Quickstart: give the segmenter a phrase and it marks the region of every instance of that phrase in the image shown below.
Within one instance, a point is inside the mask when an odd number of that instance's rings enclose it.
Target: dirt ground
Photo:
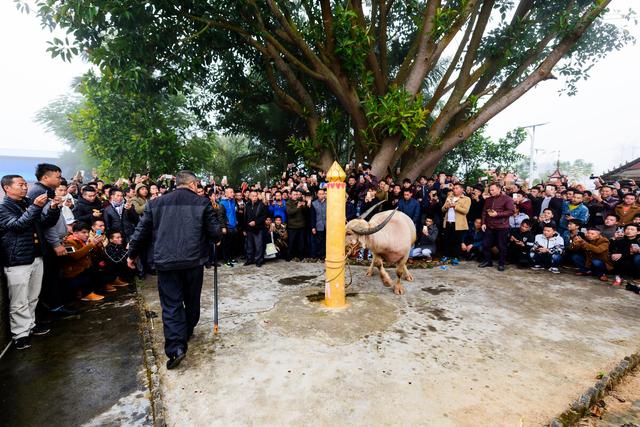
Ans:
[[[604,414],[600,417],[591,416],[583,419],[578,425],[580,427],[618,427],[622,426],[629,427],[640,426],[640,369],[636,369],[625,377],[621,383],[617,385],[613,391],[603,399],[604,403]]]
[[[546,424],[595,382],[596,373],[609,370],[623,357],[637,351],[640,340],[639,295],[567,273],[561,275],[510,268],[503,274],[493,269],[477,269],[475,262],[444,270],[438,269],[412,270],[416,282],[407,284],[405,296],[396,296],[375,277],[366,279],[363,267],[352,267],[353,283],[349,288],[349,309],[328,311],[317,302],[323,289],[322,264],[276,262],[262,267],[220,268],[220,335],[212,335],[212,271],[207,272],[202,299],[202,318],[183,364],[175,371],[160,370],[167,423],[172,426],[236,425],[375,426],[402,425],[459,426],[529,426]],[[151,280],[142,289],[149,309],[160,313],[158,294]],[[163,339],[160,319],[154,319],[155,352],[162,354]]]

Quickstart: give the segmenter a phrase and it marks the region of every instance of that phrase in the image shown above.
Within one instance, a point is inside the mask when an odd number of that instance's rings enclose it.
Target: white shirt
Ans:
[[[455,222],[456,216],[454,207],[450,207],[447,212],[447,222]],[[453,197],[452,200],[453,203],[457,202],[460,199],[457,197]]]

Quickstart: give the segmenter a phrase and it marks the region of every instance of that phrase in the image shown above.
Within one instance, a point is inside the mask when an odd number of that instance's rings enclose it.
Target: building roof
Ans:
[[[602,174],[602,178],[609,179],[640,179],[640,157],[639,157],[631,161],[607,172]]]

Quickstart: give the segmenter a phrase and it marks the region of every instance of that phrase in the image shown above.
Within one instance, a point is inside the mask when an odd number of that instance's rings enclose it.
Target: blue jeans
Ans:
[[[562,254],[538,253],[533,253],[532,251],[531,255],[534,265],[541,265],[547,268],[553,267],[556,268],[560,265],[562,258]]]
[[[586,257],[582,254],[573,254],[572,259],[573,263],[579,268],[580,272],[585,273],[589,271],[586,267]],[[591,270],[594,275],[599,276],[605,273],[605,265],[603,261],[597,259],[593,259],[592,262]]]

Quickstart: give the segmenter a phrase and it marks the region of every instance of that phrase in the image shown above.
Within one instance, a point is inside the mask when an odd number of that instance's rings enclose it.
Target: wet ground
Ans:
[[[11,348],[0,361],[0,424],[8,426],[135,426],[152,425],[146,372],[143,368],[143,352],[138,330],[139,318],[135,295],[132,289],[125,288],[116,294],[110,294],[103,302],[82,304],[80,315],[55,320],[51,326],[53,331],[44,337],[33,337],[31,349],[20,351]]]
[[[504,274],[492,269],[478,269],[474,262],[447,269],[412,270],[416,282],[405,284],[406,294],[400,297],[381,285],[379,277],[365,278],[363,267],[352,267],[353,282],[347,310],[325,310],[318,301],[324,289],[322,264],[280,262],[262,267],[220,268],[220,335],[212,335],[212,279],[210,270],[204,280],[202,318],[181,368],[170,372],[164,368],[165,356],[159,358],[161,384],[168,426],[248,425],[346,425],[517,426],[544,425],[567,408],[569,404],[594,383],[597,372],[609,370],[625,356],[637,351],[640,343],[639,295],[564,271],[561,275],[508,268]],[[156,287],[151,280],[141,288],[149,310],[160,311]],[[155,352],[162,356],[162,324],[158,318],[153,329]]]

